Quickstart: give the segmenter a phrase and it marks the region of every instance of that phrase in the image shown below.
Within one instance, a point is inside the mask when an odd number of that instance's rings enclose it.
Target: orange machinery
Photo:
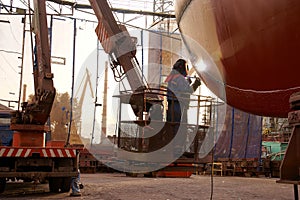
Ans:
[[[36,46],[35,59],[33,65],[34,85],[35,93],[32,103],[22,102],[22,110],[17,110],[12,113],[10,129],[14,131],[12,145],[10,146],[0,146],[0,192],[4,191],[7,179],[21,179],[25,181],[43,181],[48,178],[50,191],[55,192],[68,192],[70,189],[71,178],[77,176],[78,172],[78,159],[79,155],[76,148],[66,147],[62,145],[58,146],[46,146],[45,141],[45,135],[49,128],[45,124],[49,117],[55,96],[55,89],[53,85],[53,75],[51,71],[50,52],[48,36],[48,31],[45,0],[34,0],[34,19],[35,24],[34,29]]]

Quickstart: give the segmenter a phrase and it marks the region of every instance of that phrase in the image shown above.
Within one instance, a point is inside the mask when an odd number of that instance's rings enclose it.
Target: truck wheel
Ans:
[[[70,191],[71,183],[71,177],[65,177],[60,179],[62,179],[61,190],[61,192],[69,192]]]
[[[50,192],[57,193],[58,193],[62,182],[60,178],[49,178],[49,188]]]
[[[5,189],[6,183],[6,178],[0,178],[0,193],[3,193]]]

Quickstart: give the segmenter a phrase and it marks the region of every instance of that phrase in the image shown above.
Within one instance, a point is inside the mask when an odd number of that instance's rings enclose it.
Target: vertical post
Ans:
[[[248,113],[247,128],[247,134],[245,147],[244,158],[247,158],[248,149],[248,145],[250,130],[250,119],[251,115],[249,114]]]
[[[299,200],[298,189],[298,185],[296,184],[294,184],[294,198],[295,200]]]
[[[94,108],[93,123],[92,131],[91,136],[92,134],[91,142],[91,146],[93,145],[94,133],[95,129],[96,117],[96,109],[98,105],[101,105],[97,103],[98,89],[98,80],[99,76],[98,78],[99,64],[99,42],[97,39],[97,56],[96,61],[97,59],[96,64],[97,62],[96,69],[96,80],[95,97],[95,104]],[[102,133],[99,134],[102,135]]]
[[[199,117],[200,113],[200,109],[201,99],[200,93],[197,97],[197,117],[196,121],[197,119],[196,128],[197,128],[196,135],[194,139],[194,161],[197,162],[199,161],[199,134],[203,132],[201,131],[200,133],[200,126],[199,122],[200,116]],[[198,172],[198,167],[197,169],[197,174]]]
[[[235,110],[236,109],[232,108],[232,127],[231,134],[230,145],[229,154],[229,158],[231,158],[232,150],[233,141],[234,131],[234,126],[235,118],[234,120],[235,114]]]
[[[13,0],[10,0],[10,12],[12,13],[13,4]]]
[[[25,83],[23,86],[23,92],[22,101],[25,102],[26,100],[26,96],[27,86]]]
[[[66,146],[69,146],[70,144],[70,137],[72,124],[73,106],[74,84],[75,68],[75,64],[76,48],[76,19],[74,19],[73,40],[73,57],[72,74],[72,85],[71,90],[70,107],[70,121],[68,129],[68,134],[66,144]]]
[[[162,45],[163,47],[163,34],[160,34],[160,50],[158,51],[160,51],[159,55],[160,55],[159,59],[160,59],[159,63],[160,61],[159,66],[160,64],[160,69],[159,74],[160,72],[159,77],[159,85],[162,81],[162,76],[161,78],[162,74],[162,68],[163,62],[162,64],[163,60],[162,55],[163,57],[162,53],[163,53],[162,47],[163,49]]]
[[[26,16],[25,14],[23,19],[22,17],[22,21],[24,25],[23,26],[23,34],[22,49],[22,58],[21,65],[20,80],[19,90],[18,105],[18,111],[20,107],[21,95],[22,88],[23,74],[24,58],[25,44],[25,40],[26,32],[25,34],[26,29],[25,31],[26,27]]]
[[[52,32],[53,28],[53,15],[51,15],[50,22],[49,38],[50,53],[51,56],[52,48],[52,34],[53,30]]]
[[[33,36],[33,30],[32,19],[31,8],[30,4],[30,0],[28,0],[29,16],[30,33],[30,37],[31,49],[32,65],[36,64],[35,63],[34,54],[35,49],[34,51]],[[36,80],[35,80],[34,81],[34,85],[36,88]],[[34,78],[35,79],[35,76]]]
[[[107,95],[108,79],[108,63],[106,60],[105,65],[104,88],[103,105],[102,119],[102,123],[101,130],[102,128],[101,135],[102,137],[102,133],[106,138],[107,130]]]
[[[122,140],[121,135],[121,122],[122,116],[121,118],[122,108],[122,98],[123,97],[119,98],[119,114],[118,118],[119,116],[118,123],[118,138],[117,136],[118,143],[117,147],[120,148],[121,144],[121,138]]]
[[[50,28],[48,32],[49,34],[49,40],[50,56],[50,63],[51,63],[52,47],[52,36],[53,30],[52,32],[53,28],[53,15],[51,15],[50,22]],[[50,116],[51,118],[50,114],[47,121],[47,125],[49,126],[49,130],[51,130],[51,121]]]
[[[156,1],[158,0],[153,0],[153,12],[156,12]],[[155,23],[156,18],[154,17],[156,16],[153,16],[152,23]]]
[[[142,58],[142,74],[144,77],[144,43],[143,34],[143,30],[141,30],[141,44],[142,50],[141,48]]]

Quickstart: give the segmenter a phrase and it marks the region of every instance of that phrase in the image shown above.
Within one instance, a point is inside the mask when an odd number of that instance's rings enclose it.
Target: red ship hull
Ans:
[[[219,81],[224,85],[224,90],[226,94],[226,102],[230,105],[244,111],[262,116],[287,117],[287,113],[290,111],[289,102],[289,98],[292,93],[300,91],[300,0],[286,0],[282,1],[278,0],[208,0],[204,1],[200,0],[176,0],[176,16],[179,27],[186,45],[198,58],[202,56],[201,52],[192,47],[191,38],[204,48],[211,57],[219,70],[219,77],[214,77],[215,72],[209,73],[214,69],[207,69],[206,73],[198,72],[208,87],[215,93],[220,96]]]

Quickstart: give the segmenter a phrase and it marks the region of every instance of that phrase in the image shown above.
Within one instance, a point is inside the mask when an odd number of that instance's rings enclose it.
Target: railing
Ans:
[[[120,92],[120,95],[114,96],[120,99],[118,135],[118,147],[127,151],[140,152],[149,152],[157,150],[168,144],[174,137],[174,127],[179,126],[183,126],[186,133],[186,142],[192,145],[186,147],[187,151],[191,153],[197,153],[201,147],[201,143],[204,139],[208,128],[210,127],[214,117],[214,107],[218,105],[215,99],[209,96],[187,94],[184,96],[190,96],[190,98],[182,98],[177,101],[189,101],[189,106],[187,110],[187,114],[188,118],[187,122],[167,121],[167,88],[163,87],[157,88],[148,88],[137,92],[125,91]],[[133,120],[125,117],[122,115],[124,104],[130,104],[132,98],[138,104],[135,104],[143,107],[143,113],[138,117]]]

